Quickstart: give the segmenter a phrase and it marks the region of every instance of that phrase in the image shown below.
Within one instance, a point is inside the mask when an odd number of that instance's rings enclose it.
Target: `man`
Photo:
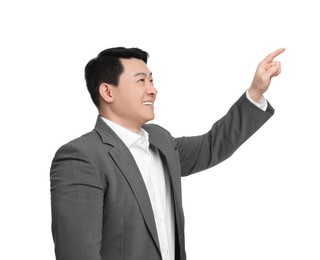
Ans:
[[[167,131],[159,126],[146,123],[154,118],[154,107],[157,91],[153,85],[152,74],[146,65],[148,54],[140,49],[119,47],[104,50],[86,65],[85,76],[88,90],[99,114],[94,130],[62,146],[57,152],[52,162],[51,171],[52,232],[55,245],[56,258],[60,260],[161,260],[186,260],[184,232],[184,220],[181,196],[181,176],[186,176],[210,168],[227,158],[272,116],[274,110],[263,97],[263,93],[268,89],[272,77],[277,76],[281,71],[280,63],[273,59],[285,50],[281,48],[267,56],[258,66],[250,87],[230,109],[226,115],[214,124],[208,132],[200,136],[175,138]]]

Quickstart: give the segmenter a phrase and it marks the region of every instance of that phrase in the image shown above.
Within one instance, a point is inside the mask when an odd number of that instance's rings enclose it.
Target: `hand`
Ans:
[[[251,85],[248,91],[250,96],[254,101],[259,102],[259,101],[261,97],[268,89],[271,82],[272,77],[274,77],[278,76],[281,72],[281,65],[279,61],[274,61],[274,58],[278,56],[280,54],[285,51],[285,48],[281,48],[270,54],[263,60],[259,63],[256,71]]]

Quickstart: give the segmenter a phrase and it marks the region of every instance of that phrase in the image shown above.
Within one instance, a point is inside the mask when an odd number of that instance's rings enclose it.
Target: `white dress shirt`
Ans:
[[[161,252],[163,260],[174,260],[175,254],[175,237],[174,214],[169,177],[167,175],[163,166],[159,152],[156,148],[149,147],[149,135],[144,129],[140,128],[139,132],[135,133],[127,129],[122,127],[107,119],[102,117],[106,124],[116,133],[129,149],[135,160],[140,171],[147,189],[151,203],[155,220]]]

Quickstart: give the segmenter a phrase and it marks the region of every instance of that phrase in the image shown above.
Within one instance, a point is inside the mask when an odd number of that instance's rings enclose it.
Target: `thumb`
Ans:
[[[267,71],[266,69],[265,76],[267,78],[271,78],[276,76],[280,74],[281,70],[281,67],[280,62],[276,61],[274,63],[273,61],[269,69]]]

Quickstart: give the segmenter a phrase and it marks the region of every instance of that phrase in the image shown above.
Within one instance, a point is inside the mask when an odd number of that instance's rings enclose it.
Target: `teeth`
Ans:
[[[143,104],[147,106],[152,105],[154,104],[151,102],[143,102]]]

